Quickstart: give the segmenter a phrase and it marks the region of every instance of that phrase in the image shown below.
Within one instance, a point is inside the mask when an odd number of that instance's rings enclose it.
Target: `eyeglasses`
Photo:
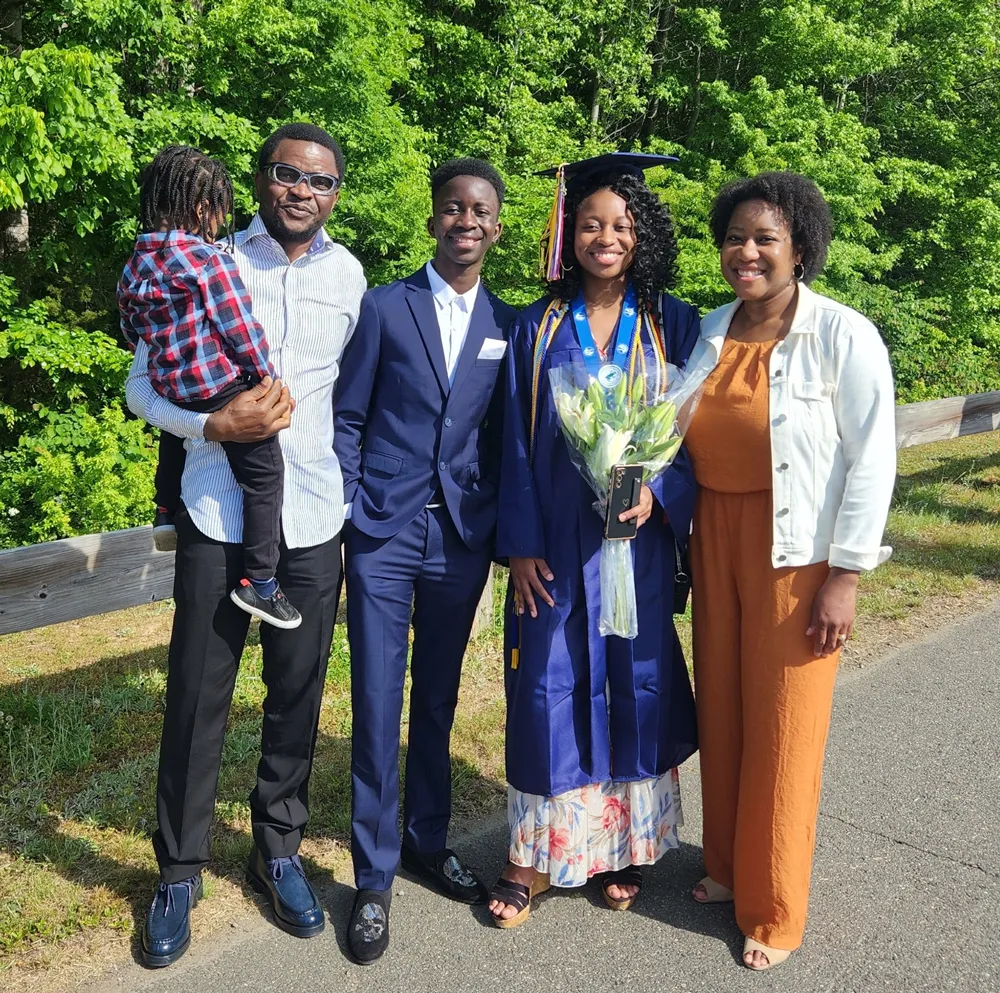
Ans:
[[[333,195],[339,188],[341,180],[332,174],[318,172],[310,173],[303,172],[295,167],[282,162],[271,162],[267,168],[267,174],[272,181],[284,187],[295,189],[304,179],[312,193],[323,196]]]

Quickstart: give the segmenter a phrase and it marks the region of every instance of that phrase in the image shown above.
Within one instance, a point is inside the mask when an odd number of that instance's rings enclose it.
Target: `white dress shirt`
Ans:
[[[359,261],[321,229],[308,252],[292,263],[266,229],[258,213],[245,231],[237,233],[233,254],[252,301],[253,313],[264,329],[269,345],[271,363],[297,403],[288,429],[278,433],[285,465],[282,531],[288,548],[316,546],[333,538],[344,525],[344,504],[341,471],[333,449],[332,395],[339,373],[341,355],[355,328],[366,281]],[[237,543],[243,541],[242,496],[221,444],[204,440],[204,426],[210,415],[183,410],[157,394],[148,379],[146,345],[140,342],[126,386],[128,408],[149,423],[186,439],[187,457],[182,482],[182,498],[197,529],[213,540]]]
[[[467,335],[473,309],[478,294],[480,281],[463,294],[457,293],[437,272],[432,263],[428,262],[425,267],[435,303],[435,307],[441,336],[449,382],[453,384],[456,367]]]
[[[887,349],[873,324],[857,312],[800,284],[795,316],[789,334],[772,351],[769,364],[769,393],[773,505],[772,565],[776,568],[799,566],[821,561],[849,570],[870,570],[890,557],[892,549],[881,544],[894,485],[896,464],[894,387]],[[739,305],[738,300],[717,309],[702,319],[700,338],[686,366],[689,387],[704,381],[716,366],[733,317]]]

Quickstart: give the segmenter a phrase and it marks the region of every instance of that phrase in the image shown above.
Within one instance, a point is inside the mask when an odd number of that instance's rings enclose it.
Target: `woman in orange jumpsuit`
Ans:
[[[704,318],[699,342],[687,368],[704,377],[702,397],[686,438],[699,488],[692,539],[694,665],[704,809],[704,859],[707,875],[692,892],[700,903],[735,901],[736,920],[745,936],[744,964],[759,971],[778,964],[800,945],[805,924],[824,753],[839,653],[852,631],[859,572],[883,562],[892,550],[880,546],[895,475],[894,397],[887,352],[876,329],[858,313],[807,288],[822,268],[833,232],[829,209],[815,183],[791,173],[769,173],[725,187],[713,206],[712,229],[721,253],[721,270],[738,298]]]

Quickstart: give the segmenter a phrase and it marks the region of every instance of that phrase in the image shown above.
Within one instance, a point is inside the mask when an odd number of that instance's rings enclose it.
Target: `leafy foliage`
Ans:
[[[77,407],[64,413],[41,408],[38,412],[36,428],[20,437],[17,447],[0,454],[0,547],[34,543],[75,534],[113,530],[148,521],[153,494],[152,476],[155,465],[155,449],[140,422],[125,419],[119,407],[107,407],[96,417]]]
[[[122,407],[121,384],[127,362],[117,331],[113,290],[135,232],[137,170],[166,142],[188,142],[224,159],[237,182],[238,207],[251,212],[254,153],[276,124],[299,118],[325,126],[342,141],[348,159],[344,192],[329,229],[361,258],[373,286],[414,270],[429,253],[427,168],[454,154],[482,155],[494,161],[510,180],[504,236],[487,265],[490,284],[516,306],[537,297],[537,240],[549,203],[551,183],[532,174],[540,168],[611,147],[678,153],[681,165],[649,176],[674,213],[681,250],[678,294],[705,310],[729,298],[706,226],[708,206],[722,182],[763,169],[795,169],[815,178],[831,202],[838,233],[820,289],[867,313],[882,330],[892,353],[900,401],[1000,388],[1000,21],[996,0],[793,0],[670,2],[663,0],[312,0],[39,0],[23,10],[23,53],[0,60],[0,212],[28,209],[30,252],[4,255],[0,299],[0,458],[27,468],[25,438],[60,446],[45,417],[68,416],[92,442]],[[137,502],[134,517],[86,518],[95,529],[146,516]],[[58,525],[44,524],[45,534],[70,533],[84,518]],[[25,537],[0,531],[0,544]]]

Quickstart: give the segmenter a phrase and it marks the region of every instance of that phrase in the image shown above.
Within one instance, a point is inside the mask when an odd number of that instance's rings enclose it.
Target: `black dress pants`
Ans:
[[[182,506],[175,519],[178,535],[174,586],[175,612],[171,641],[157,791],[158,828],[152,840],[163,882],[173,883],[198,873],[209,861],[212,821],[227,718],[250,617],[229,600],[229,592],[242,576],[243,551],[240,545],[215,541],[199,532]],[[253,838],[267,859],[296,854],[308,817],[308,784],[339,593],[340,535],[320,545],[289,550],[282,541],[277,578],[304,617],[300,627],[289,631],[262,624],[263,678],[266,688],[257,783],[250,796]]]
[[[275,577],[279,553],[284,476],[284,463],[278,435],[252,442],[225,441],[221,443],[234,476],[243,493],[243,541],[244,563],[241,575],[253,580],[266,581]],[[186,460],[183,439],[161,431],[155,484],[157,505],[173,513],[180,504],[181,479]],[[201,413],[213,413],[227,406],[235,397],[251,388],[255,380],[242,376],[208,399],[173,403],[180,408]]]
[[[159,436],[157,469],[154,476],[155,501],[157,508],[162,508],[171,514],[176,514],[181,502],[181,482],[186,459],[184,440],[162,429]]]

